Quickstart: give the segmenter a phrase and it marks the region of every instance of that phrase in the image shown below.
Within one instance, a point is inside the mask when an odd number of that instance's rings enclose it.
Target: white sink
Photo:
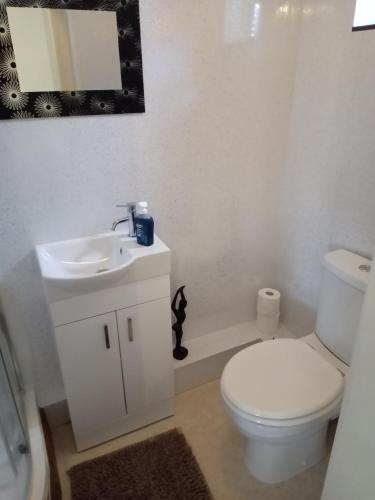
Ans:
[[[92,291],[129,282],[136,281],[170,273],[170,252],[168,248],[159,238],[155,236],[154,246],[146,247],[138,245],[135,239],[129,237],[127,233],[118,231],[82,238],[38,245],[36,249],[42,275],[48,286],[73,291]]]

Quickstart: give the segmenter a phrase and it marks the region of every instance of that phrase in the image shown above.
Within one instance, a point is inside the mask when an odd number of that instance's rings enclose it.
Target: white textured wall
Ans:
[[[22,370],[23,385],[28,386],[36,381],[39,389],[47,400],[58,399],[62,392],[62,385],[56,357],[54,337],[47,304],[45,299],[42,281],[33,251],[33,238],[30,232],[28,213],[28,207],[24,198],[20,191],[15,172],[11,167],[10,152],[13,146],[2,141],[4,135],[1,135],[1,148],[0,217],[0,314],[5,314],[5,318],[16,351],[19,364]],[[38,191],[33,195],[38,199]]]
[[[83,117],[1,123],[1,169],[12,182],[1,183],[0,212],[2,216],[1,278],[3,285],[3,300],[11,329],[21,346],[24,338],[31,339],[36,380],[42,402],[52,401],[61,386],[48,314],[43,303],[40,279],[31,253],[34,244],[103,231],[120,212],[114,208],[116,203],[136,199],[147,199],[156,221],[156,231],[173,251],[173,288],[186,283],[189,303],[186,332],[190,337],[245,320],[254,314],[255,293],[258,287],[273,283],[277,266],[274,249],[278,247],[277,209],[280,202],[280,189],[285,163],[299,24],[295,1],[267,0],[196,0],[188,2],[141,0],[141,7],[146,105],[146,114],[102,117]],[[6,223],[17,213],[14,224]]]
[[[295,333],[301,335],[313,330],[320,278],[320,266],[323,254],[329,250],[343,247],[370,257],[375,246],[375,171],[374,167],[375,145],[374,137],[375,123],[375,71],[372,63],[375,52],[375,32],[352,33],[351,28],[354,14],[355,0],[305,0],[302,14],[301,32],[290,135],[288,160],[283,178],[280,217],[281,236],[277,260],[279,267],[278,283],[284,294],[284,320]]]

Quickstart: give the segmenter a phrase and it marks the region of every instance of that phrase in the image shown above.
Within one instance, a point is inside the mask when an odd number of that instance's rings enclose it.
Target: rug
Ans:
[[[106,455],[83,463],[73,467],[68,473],[71,483],[72,500],[209,500],[213,499],[201,470],[182,432],[176,429],[172,430]]]

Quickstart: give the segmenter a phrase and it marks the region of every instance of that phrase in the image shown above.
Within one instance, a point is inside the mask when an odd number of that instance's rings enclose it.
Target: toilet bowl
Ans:
[[[245,461],[250,472],[258,479],[267,483],[285,481],[320,461],[326,453],[326,438],[328,422],[338,416],[344,388],[344,376],[343,371],[330,363],[314,348],[303,340],[281,339],[264,342],[243,350],[231,359],[224,369],[221,381],[221,392],[226,412],[239,431],[248,438]]]

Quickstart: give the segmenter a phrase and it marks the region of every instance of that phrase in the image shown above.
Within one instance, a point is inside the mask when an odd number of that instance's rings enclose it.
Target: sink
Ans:
[[[145,247],[137,244],[136,239],[130,238],[126,232],[112,232],[74,239],[38,245],[36,249],[42,275],[48,287],[59,288],[70,291],[91,291],[149,278],[170,273],[170,252],[167,246],[155,235],[153,246]]]

